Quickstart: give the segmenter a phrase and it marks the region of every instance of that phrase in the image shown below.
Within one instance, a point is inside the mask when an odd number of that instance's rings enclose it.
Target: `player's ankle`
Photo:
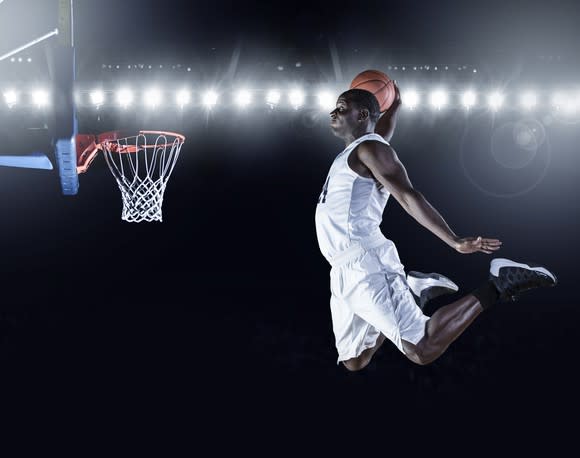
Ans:
[[[484,310],[489,308],[496,303],[499,299],[499,293],[497,289],[493,283],[488,280],[470,293],[477,298],[480,304]]]

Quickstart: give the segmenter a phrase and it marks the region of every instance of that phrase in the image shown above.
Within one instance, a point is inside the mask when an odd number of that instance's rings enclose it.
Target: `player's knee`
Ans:
[[[403,346],[404,352],[406,357],[410,360],[416,364],[423,366],[428,365],[436,359],[438,355],[435,355],[430,351],[418,345],[414,345],[404,341]]]
[[[369,364],[370,360],[370,358],[364,358],[358,357],[356,358],[352,358],[343,362],[343,364],[349,371],[354,372],[359,371],[363,369]]]
[[[417,364],[423,366],[430,364],[433,360],[420,353],[407,353],[406,355],[408,359]]]

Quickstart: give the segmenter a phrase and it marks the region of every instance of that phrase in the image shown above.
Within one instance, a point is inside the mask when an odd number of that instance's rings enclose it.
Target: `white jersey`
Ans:
[[[371,133],[358,138],[344,149],[335,159],[330,169],[317,205],[315,218],[317,237],[320,249],[324,257],[329,261],[339,253],[350,247],[352,243],[365,239],[380,232],[383,212],[387,203],[390,193],[373,178],[362,177],[350,168],[348,161],[351,152],[362,142],[368,140],[379,141],[385,144],[389,144],[383,137],[375,133]]]

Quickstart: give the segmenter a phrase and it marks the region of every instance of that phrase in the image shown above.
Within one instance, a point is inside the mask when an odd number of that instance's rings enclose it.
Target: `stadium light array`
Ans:
[[[538,107],[542,103],[564,114],[572,114],[580,112],[580,92],[573,90],[559,90],[544,97],[539,92],[529,89],[514,92],[513,96],[497,90],[488,93],[478,92],[475,87],[464,91],[452,92],[442,87],[424,93],[417,88],[405,89],[400,97],[405,109],[414,110],[422,106],[432,107],[438,110],[451,106],[455,109],[485,108],[496,111],[505,106],[514,110],[529,111]],[[129,109],[139,99],[144,107],[156,107],[168,104],[182,108],[192,105],[193,101],[209,109],[220,103],[221,95],[214,90],[203,91],[198,95],[185,86],[180,90],[165,90],[161,87],[154,86],[142,92],[137,92],[127,85],[114,91],[99,87],[95,87],[89,90],[75,92],[75,100],[79,106],[86,104],[92,107],[99,107],[109,104]],[[322,110],[332,110],[335,102],[335,96],[332,89],[322,87],[307,93],[303,88],[295,86],[286,91],[273,87],[263,92],[245,88],[233,91],[231,103],[240,107],[263,104],[273,109],[281,105],[288,106],[296,110],[304,107],[311,97],[315,106]],[[0,88],[0,106],[11,108],[18,106],[25,109],[30,106],[45,107],[52,103],[51,93],[43,86],[31,91],[9,86]]]

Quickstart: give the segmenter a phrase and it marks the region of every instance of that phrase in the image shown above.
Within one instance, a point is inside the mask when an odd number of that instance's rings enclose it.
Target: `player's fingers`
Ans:
[[[500,248],[501,246],[501,242],[493,240],[494,239],[483,239],[481,243],[481,247],[483,248],[496,250]]]

